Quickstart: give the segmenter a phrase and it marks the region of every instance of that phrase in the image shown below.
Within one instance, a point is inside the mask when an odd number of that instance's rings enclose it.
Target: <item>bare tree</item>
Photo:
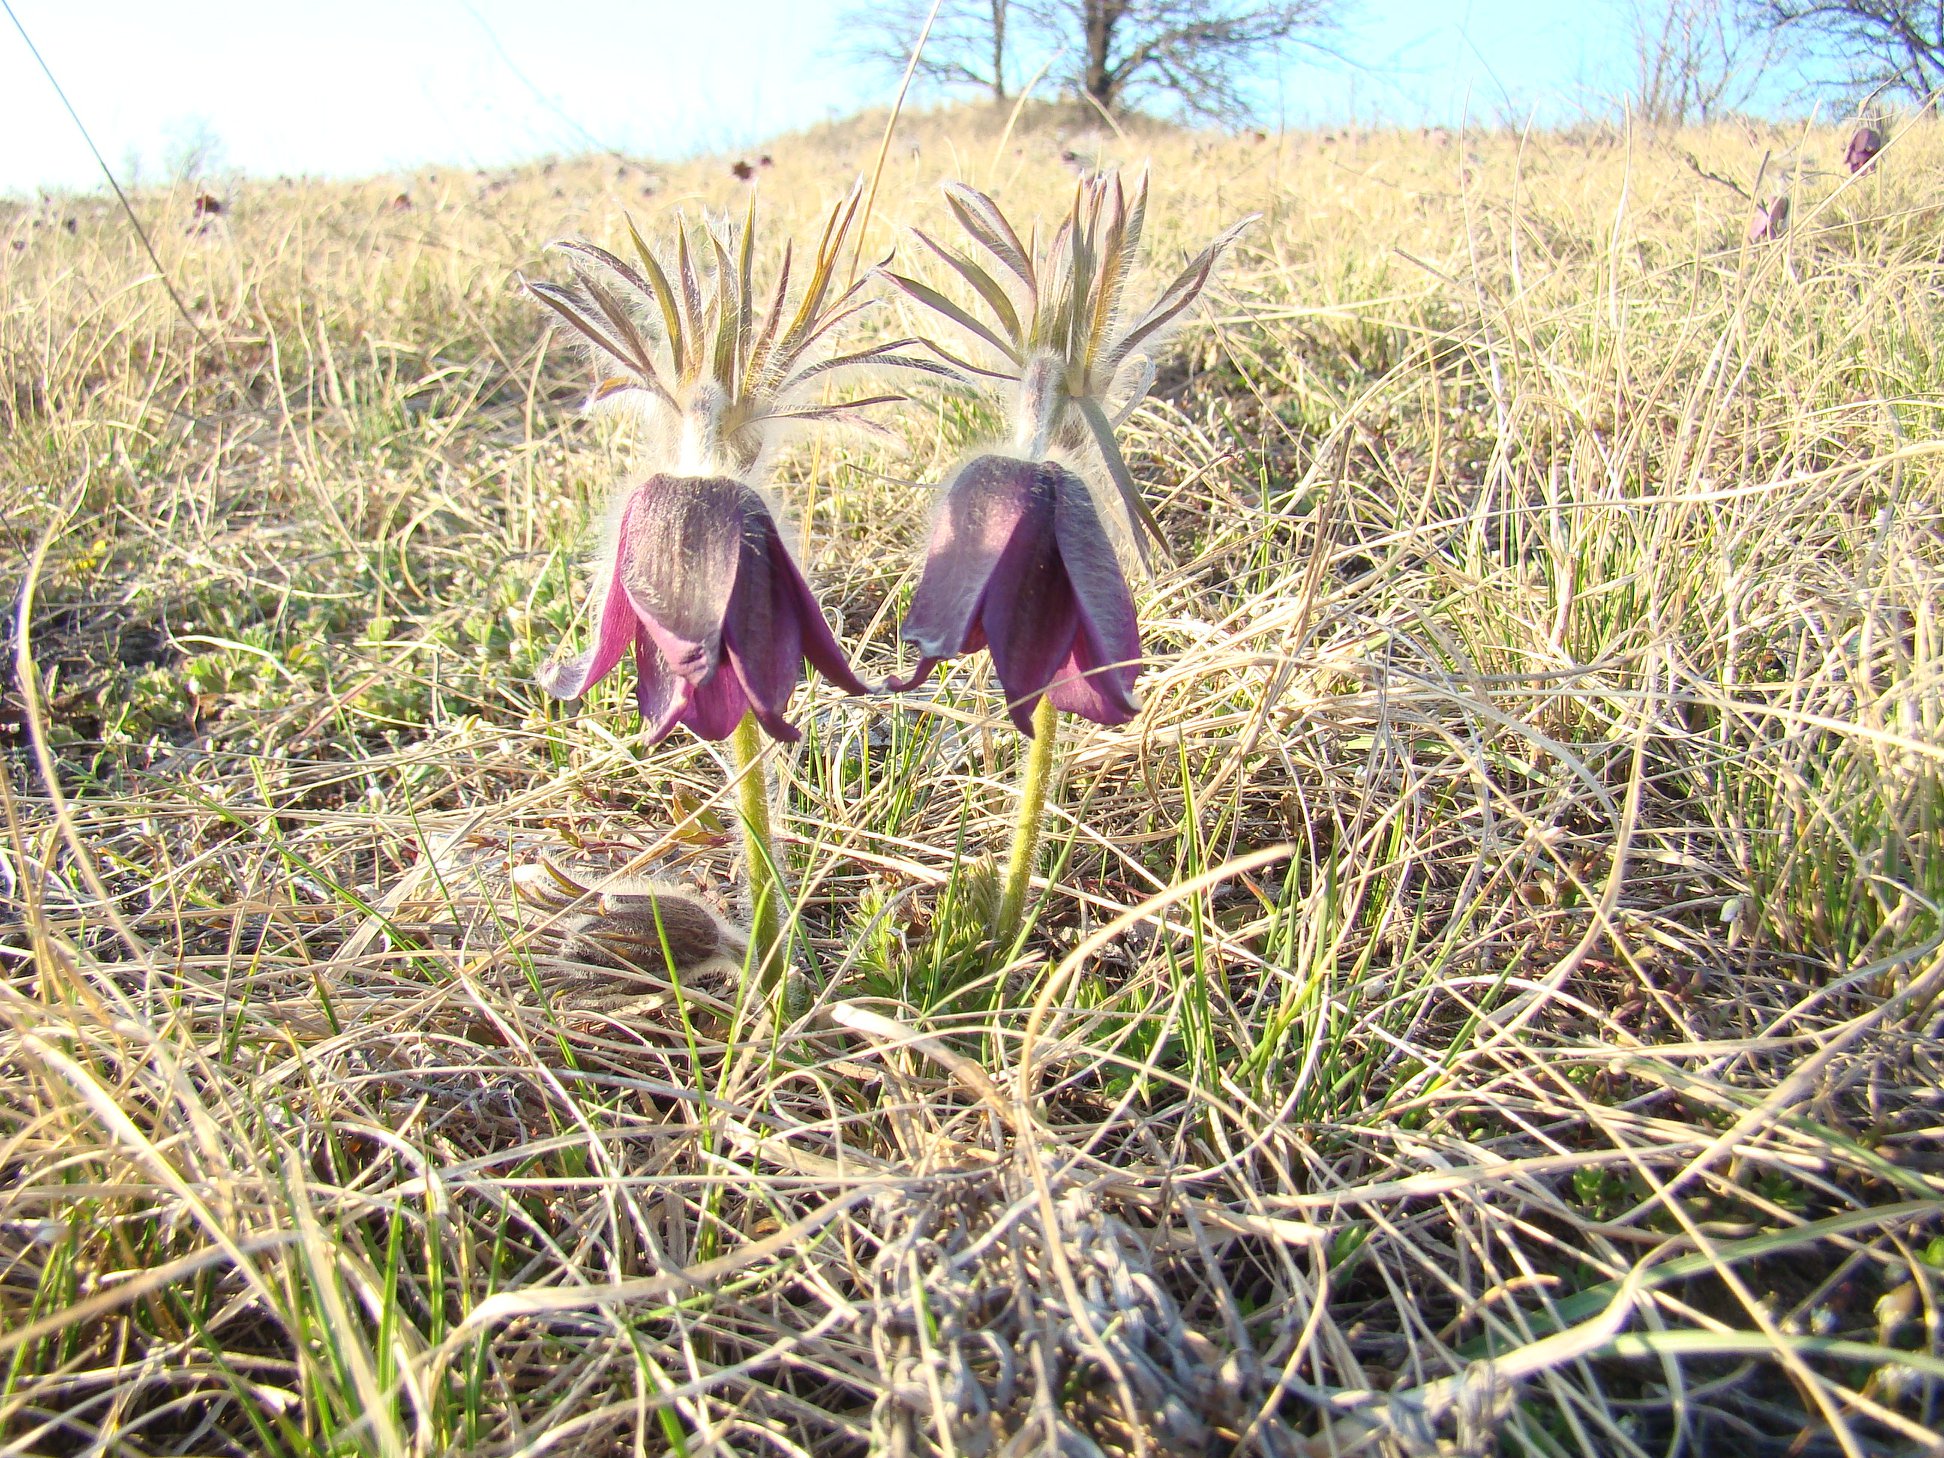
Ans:
[[[1012,0],[942,0],[915,74],[931,84],[952,88],[969,87],[985,91],[996,101],[1007,100],[1010,49],[1014,42]],[[850,40],[848,54],[900,74],[908,63],[932,8],[932,0],[874,0],[847,10],[841,23]]]
[[[1330,32],[1348,0],[1282,0],[1278,3],[1242,0],[943,0],[917,73],[936,85],[980,88],[1004,100],[1016,55],[1030,56],[1029,66],[1054,65],[1063,84],[1113,113],[1162,99],[1197,119],[1234,120],[1251,112],[1246,80],[1290,42],[1315,44]],[[930,0],[878,0],[846,12],[851,55],[898,70],[906,64],[931,8]]]
[[[1110,112],[1132,109],[1157,98],[1167,98],[1193,118],[1233,121],[1250,113],[1245,77],[1292,42],[1315,45],[1333,29],[1344,6],[1339,0],[1284,0],[1280,3],[1239,3],[1235,0],[1017,0],[1016,7],[1030,17],[1039,39],[1072,59],[1065,78],[1071,87]]]
[[[1705,121],[1749,102],[1782,48],[1782,36],[1772,27],[1755,23],[1738,0],[1616,0],[1634,55],[1634,80],[1630,104],[1635,117],[1652,126],[1678,126],[1693,121]]]
[[[1864,88],[1892,87],[1925,99],[1944,86],[1944,5],[1937,0],[1754,0],[1760,20],[1776,31],[1793,32],[1807,39],[1815,49],[1848,66],[1850,82]]]

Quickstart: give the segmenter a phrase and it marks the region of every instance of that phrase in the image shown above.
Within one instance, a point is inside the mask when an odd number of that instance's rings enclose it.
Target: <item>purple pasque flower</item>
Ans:
[[[965,186],[948,186],[947,203],[973,251],[963,253],[917,235],[978,297],[975,309],[914,278],[886,272],[883,277],[918,304],[956,326],[986,364],[941,355],[967,372],[1003,383],[1010,398],[1012,450],[983,453],[961,468],[951,482],[901,635],[922,655],[914,675],[887,688],[913,687],[943,658],[988,647],[1014,722],[1028,735],[1040,698],[1101,724],[1132,720],[1142,647],[1131,592],[1089,485],[1061,461],[1092,461],[1119,497],[1133,551],[1145,554],[1143,533],[1161,541],[1161,530],[1114,434],[1154,381],[1154,352],[1208,284],[1218,263],[1253,219],[1245,219],[1214,238],[1144,307],[1128,307],[1149,202],[1145,177],[1130,197],[1116,176],[1108,175],[1081,182],[1067,218],[1043,246],[1027,244],[991,197]]]
[[[1779,194],[1766,205],[1758,204],[1746,230],[1746,238],[1750,244],[1775,241],[1781,238],[1787,229],[1790,210],[1790,201],[1787,194]]]
[[[1881,150],[1883,142],[1880,132],[1873,127],[1865,125],[1858,128],[1848,142],[1845,159],[1848,170],[1852,175],[1859,173],[1872,163]]]
[[[860,369],[899,368],[950,373],[943,365],[902,352],[916,340],[893,340],[846,353],[834,352],[843,325],[866,306],[863,282],[839,286],[837,268],[863,199],[861,182],[832,208],[796,299],[789,296],[792,250],[786,245],[766,308],[754,288],[754,203],[739,230],[718,221],[697,236],[678,224],[672,247],[659,256],[629,224],[634,263],[586,242],[561,243],[577,278],[575,288],[531,281],[527,288],[590,346],[601,376],[589,404],[635,406],[650,475],[624,492],[615,507],[594,647],[580,656],[550,665],[538,676],[543,689],[562,698],[578,697],[633,647],[639,673],[638,703],[655,742],[683,723],[708,740],[727,738],[747,711],[775,738],[800,737],[782,716],[806,660],[853,694],[867,691],[843,656],[757,491],[778,446],[796,426],[823,421],[864,425],[857,411],[901,396],[825,400],[823,386]]]
[[[547,665],[538,676],[542,689],[559,698],[577,698],[609,673],[632,646],[637,666],[637,702],[652,745],[683,724],[704,739],[723,741],[749,712],[773,738],[793,742],[801,733],[783,716],[806,659],[828,679],[852,693],[866,692],[835,639],[763,500],[755,491],[735,479],[655,475],[628,491],[622,499],[608,560],[595,642],[584,654]]]
[[[922,656],[912,676],[886,685],[901,692],[922,682],[941,659],[988,649],[1014,724],[1030,737],[1034,710],[1044,694],[1058,708],[1106,725],[1126,724],[1139,711],[1132,692],[1140,668],[1141,644],[1132,593],[1087,484],[1063,465],[988,453],[965,464],[951,481],[931,538],[928,555],[900,633]]]

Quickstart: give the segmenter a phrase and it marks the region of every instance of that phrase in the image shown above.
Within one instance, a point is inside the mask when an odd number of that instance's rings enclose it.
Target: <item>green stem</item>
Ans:
[[[1037,856],[1057,737],[1057,713],[1049,697],[1042,697],[1033,714],[1034,734],[1021,772],[1019,817],[1016,823],[995,928],[1004,941],[1015,941],[1023,927],[1023,920],[1030,883]]]
[[[737,775],[737,796],[752,898],[751,943],[759,985],[769,986],[784,965],[779,951],[785,890],[771,827],[768,774],[761,761],[764,743],[754,714],[746,714],[732,735],[731,744]]]

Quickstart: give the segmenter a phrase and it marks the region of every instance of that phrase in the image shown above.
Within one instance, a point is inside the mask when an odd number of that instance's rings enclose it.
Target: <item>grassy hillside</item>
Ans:
[[[334,185],[258,181],[137,196],[179,310],[116,207],[92,197],[0,209],[0,571],[11,603],[0,786],[0,1437],[14,1453],[1253,1453],[1818,1454],[1923,1451],[1944,1420],[1944,448],[1944,130],[1920,121],[1852,180],[1838,132],[1198,136],[963,112],[905,119],[888,153],[865,250],[945,283],[904,230],[950,226],[936,183],[962,177],[1050,225],[1085,167],[1153,163],[1149,258],[1156,276],[1243,212],[1263,213],[1127,430],[1176,552],[1139,590],[1149,656],[1140,719],[1117,731],[1071,721],[1038,927],[1019,957],[990,971],[983,900],[1013,812],[1013,735],[982,657],[902,700],[799,691],[803,743],[775,748],[809,1008],[773,1006],[720,963],[687,978],[597,966],[508,889],[519,866],[650,867],[735,916],[741,877],[717,750],[683,734],[645,753],[621,673],[568,713],[531,683],[544,657],[587,634],[585,557],[631,450],[619,426],[577,414],[590,377],[516,281],[563,274],[543,243],[761,199],[763,277],[877,155],[882,116],[778,140],[763,154],[663,167],[605,158]],[[878,414],[892,436],[809,438],[779,471],[810,577],[867,677],[907,665],[895,638],[939,477],[997,421],[986,403],[923,390]],[[1782,239],[1747,243],[1749,199],[1793,196]],[[869,326],[890,336],[926,323],[888,302]]]

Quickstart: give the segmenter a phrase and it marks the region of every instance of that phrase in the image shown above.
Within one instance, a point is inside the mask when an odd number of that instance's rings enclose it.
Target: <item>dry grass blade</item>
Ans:
[[[903,270],[1006,341],[1055,324],[1119,380],[1093,398],[1130,479],[1177,483],[1143,504],[1180,552],[1139,589],[1148,663],[1137,723],[1070,739],[1037,927],[1004,965],[990,923],[1016,749],[979,662],[902,701],[800,697],[803,743],[776,752],[804,1004],[773,1005],[746,986],[733,809],[708,748],[679,738],[643,754],[614,684],[568,715],[531,678],[584,608],[572,568],[639,420],[557,425],[587,379],[546,330],[594,331],[601,392],[641,405],[643,353],[674,400],[728,361],[733,398],[812,418],[855,410],[841,370],[944,365],[842,285],[864,202],[831,189],[879,144],[881,117],[772,143],[761,235],[719,161],[669,165],[653,200],[608,160],[409,183],[242,183],[222,229],[198,232],[189,190],[143,192],[156,250],[211,342],[172,313],[109,198],[1,205],[0,460],[12,620],[0,728],[0,1447],[53,1454],[905,1452],[1748,1454],[1920,1453],[1944,1421],[1944,469],[1938,269],[1944,130],[1915,118],[1862,175],[1842,174],[1843,131],[1801,135],[1791,229],[1748,251],[1743,200],[1695,173],[1748,177],[1771,142],[1732,125],[1631,142],[1603,131],[1231,137],[1131,128],[1104,161],[1153,160],[1153,184],[1073,210],[1072,120],[1032,107],[903,119],[922,156],[884,165],[876,215],[965,253]],[[879,410],[880,434],[781,446],[773,476],[814,529],[810,571],[862,672],[886,673],[934,480],[997,427],[989,404],[957,394]],[[569,249],[539,308],[503,286],[569,218],[622,219],[629,244]],[[1206,318],[1184,307],[1241,210],[1262,213]],[[1004,206],[933,175],[953,151],[1005,164]],[[1073,410],[1058,450],[1094,460],[1100,425]],[[1066,355],[1035,399],[1071,398]]]

